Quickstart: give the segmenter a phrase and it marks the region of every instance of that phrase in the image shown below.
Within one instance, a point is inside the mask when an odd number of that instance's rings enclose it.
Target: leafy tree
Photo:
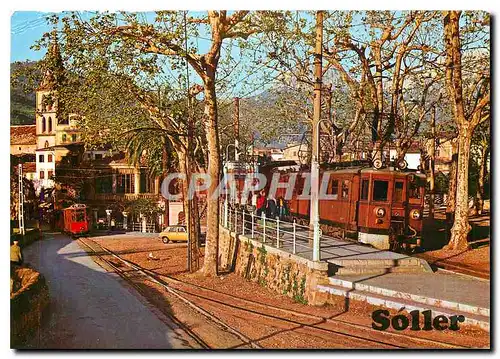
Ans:
[[[445,248],[459,250],[468,249],[467,237],[470,230],[468,219],[469,214],[468,197],[469,162],[472,138],[474,131],[479,124],[489,120],[490,114],[489,108],[490,104],[489,41],[489,15],[481,12],[465,12],[463,17],[461,11],[448,11],[443,13],[444,33],[444,42],[446,53],[445,72],[447,89],[451,100],[454,118],[458,131],[457,182],[455,213],[450,242]],[[469,72],[470,76],[463,77],[464,72]]]

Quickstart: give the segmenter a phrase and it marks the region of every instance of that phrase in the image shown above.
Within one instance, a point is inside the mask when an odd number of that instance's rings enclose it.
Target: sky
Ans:
[[[16,11],[11,18],[11,49],[10,62],[31,60],[33,61],[40,60],[45,54],[47,50],[43,49],[38,51],[31,49],[32,45],[43,36],[43,34],[52,30],[52,25],[48,25],[44,19],[49,13],[45,12],[25,11]],[[208,50],[210,42],[208,39],[211,35],[202,32],[198,37],[190,40],[194,41],[200,52],[203,53]],[[239,82],[239,79],[243,79],[245,83],[250,82],[255,78],[258,80],[259,74],[255,73],[247,73],[242,71],[234,73],[235,82]],[[231,52],[232,61],[236,64],[240,58],[240,50],[235,44],[232,48],[228,43],[228,40],[224,40],[223,49]],[[241,83],[230,90],[227,96],[228,98],[248,93],[248,88]],[[93,12],[79,11],[81,16],[88,19],[93,16]],[[144,13],[147,18],[148,22],[153,22],[155,14],[152,12]],[[200,81],[191,69],[190,79],[191,83]],[[166,73],[172,74],[172,78],[178,77],[175,71],[168,70]],[[196,15],[196,11],[189,11],[191,16]]]
[[[38,12],[18,11],[13,14],[11,18],[11,52],[10,61],[38,60],[42,58],[46,50],[36,51],[29,49],[37,40],[41,38],[44,33],[51,30],[42,17],[47,13]]]

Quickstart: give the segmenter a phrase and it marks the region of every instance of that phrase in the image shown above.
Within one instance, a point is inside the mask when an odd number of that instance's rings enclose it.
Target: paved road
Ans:
[[[93,261],[76,242],[61,234],[49,235],[45,234],[46,239],[34,243],[24,250],[26,261],[42,273],[46,278],[51,298],[48,314],[41,328],[28,347],[32,348],[89,349],[147,349],[190,348],[188,343],[182,335],[174,332],[163,320],[153,313],[146,302],[116,274],[107,272]]]

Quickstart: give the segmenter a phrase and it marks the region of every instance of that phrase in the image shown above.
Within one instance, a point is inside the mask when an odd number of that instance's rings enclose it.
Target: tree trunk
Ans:
[[[481,148],[478,179],[477,187],[476,191],[475,208],[476,213],[480,215],[484,212],[484,188],[485,180],[487,176],[487,169],[486,167],[487,159],[490,149],[490,145],[488,144],[482,148]]]
[[[184,149],[177,151],[178,155],[179,166],[184,175],[186,175],[186,180],[182,180],[182,191],[184,214],[184,222],[188,231],[189,239],[191,245],[187,247],[188,255],[188,264],[187,269],[192,272],[199,269],[197,263],[199,262],[198,258],[199,254],[198,248],[199,234],[199,217],[198,203],[196,195],[191,199],[189,197],[189,190],[190,176],[193,171],[193,165],[188,165],[192,162],[187,160],[187,155]]]
[[[204,80],[205,110],[205,124],[208,146],[208,168],[207,172],[211,179],[211,184],[208,191],[207,200],[207,234],[205,250],[205,257],[202,272],[206,275],[217,275],[218,259],[219,233],[219,197],[213,195],[217,188],[219,180],[220,170],[220,158],[219,139],[217,123],[217,108],[215,88],[215,72],[207,76]]]
[[[457,140],[456,138],[451,141],[452,149],[452,158],[450,166],[449,176],[448,195],[446,211],[446,218],[449,223],[453,223],[456,204],[457,180],[457,172],[458,150]]]
[[[168,174],[168,155],[166,145],[166,143],[164,143],[162,155],[162,162],[163,178],[165,178]],[[165,198],[164,199],[165,208],[164,213],[164,226],[168,227],[170,225],[169,220],[169,200]]]
[[[470,230],[469,219],[468,183],[469,171],[470,146],[472,134],[467,128],[459,128],[459,136],[457,170],[457,180],[455,210],[454,223],[451,232],[451,238],[446,248],[452,250],[466,250],[468,247],[467,237]]]
[[[428,215],[430,219],[434,219],[434,214],[435,192],[435,162],[434,155],[433,155],[429,157],[429,190],[430,194],[429,205],[429,215]]]

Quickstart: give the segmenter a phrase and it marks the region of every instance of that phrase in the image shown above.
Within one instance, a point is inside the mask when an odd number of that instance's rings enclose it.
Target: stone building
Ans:
[[[10,152],[12,155],[31,154],[35,154],[37,147],[37,140],[36,125],[19,125],[15,126],[10,126]]]

